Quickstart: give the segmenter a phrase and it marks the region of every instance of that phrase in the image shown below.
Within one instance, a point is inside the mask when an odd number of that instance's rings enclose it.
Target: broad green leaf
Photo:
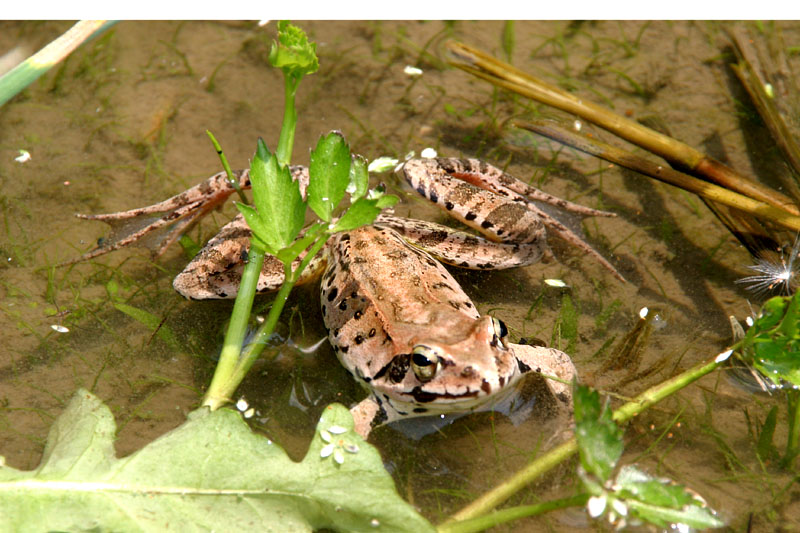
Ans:
[[[278,445],[250,431],[236,411],[225,409],[212,412],[204,408],[190,413],[188,421],[127,458],[117,459],[114,454],[115,425],[110,410],[88,391],[80,390],[51,428],[41,465],[34,471],[22,471],[6,466],[0,467],[0,531],[47,531],[266,531],[307,532],[324,528],[339,531],[433,531],[433,527],[398,496],[377,451],[354,433],[352,417],[344,407],[335,404],[326,408],[306,456],[300,464],[292,461]],[[334,446],[329,452],[323,434]]]
[[[360,198],[354,202],[336,223],[332,231],[347,231],[364,225],[371,224],[384,207],[394,205],[398,199],[392,195],[386,195],[375,198]]]
[[[269,60],[272,66],[283,70],[285,74],[297,78],[316,72],[319,68],[318,59],[315,52],[316,43],[310,42],[303,30],[291,24],[287,21],[278,21],[278,43],[274,42],[270,51]]]
[[[305,204],[301,196],[298,183],[293,180],[288,167],[279,165],[277,159],[270,154],[262,139],[258,139],[257,150],[252,162],[250,174],[255,208],[257,212],[255,215],[247,209],[240,208],[249,225],[254,221],[255,225],[250,226],[256,236],[265,243],[272,253],[289,245],[296,238],[303,226],[305,217]],[[256,217],[261,223],[255,223]]]
[[[323,220],[329,223],[332,219],[333,211],[343,198],[350,181],[350,173],[351,161],[350,150],[341,133],[334,131],[320,138],[315,149],[311,152],[309,170],[309,184],[307,190],[308,206]]]
[[[351,198],[351,202],[363,197],[367,193],[369,182],[369,176],[366,159],[356,154],[352,159],[350,169],[349,183],[347,190]]]
[[[576,437],[582,466],[589,473],[595,475],[602,483],[609,479],[623,451],[622,430],[613,422],[611,410],[607,406],[601,406],[598,392],[585,386],[576,385],[574,393],[574,415],[576,423]]]
[[[621,468],[614,485],[617,489],[615,496],[619,498],[628,509],[629,514],[662,528],[673,528],[677,524],[684,524],[690,527],[699,529],[718,528],[724,526],[724,522],[716,517],[714,511],[707,507],[705,503],[685,488],[668,480],[653,478],[631,464]]]
[[[165,342],[171,347],[177,350],[181,350],[182,346],[175,335],[167,325],[163,323],[164,319],[147,311],[137,308],[121,302],[113,303],[115,308],[141,323],[156,334],[159,338]]]

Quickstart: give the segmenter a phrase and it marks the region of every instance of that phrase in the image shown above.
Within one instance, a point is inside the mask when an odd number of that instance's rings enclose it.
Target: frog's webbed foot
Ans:
[[[354,429],[363,439],[367,439],[372,429],[382,423],[381,418],[386,416],[381,405],[379,405],[371,393],[367,398],[363,400],[350,409],[351,414],[354,419]]]
[[[77,217],[89,220],[99,220],[112,226],[112,233],[95,248],[72,262],[87,260],[130,245],[142,246],[150,249],[157,258],[197,221],[208,213],[222,204],[235,190],[228,181],[224,171],[212,176],[202,183],[159,203],[149,206],[111,214],[85,215],[78,213]],[[242,188],[249,188],[250,184],[248,169],[234,172]]]
[[[511,348],[520,363],[520,367],[524,372],[531,371],[538,372],[546,378],[551,376],[559,379],[547,379],[548,386],[555,398],[559,400],[571,413],[573,409],[572,381],[576,378],[577,373],[571,358],[565,353],[553,348],[515,344],[510,344]]]

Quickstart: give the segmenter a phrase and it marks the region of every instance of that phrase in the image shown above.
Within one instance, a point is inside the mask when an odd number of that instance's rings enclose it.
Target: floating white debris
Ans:
[[[50,326],[53,330],[59,333],[68,333],[69,331],[70,330],[66,327],[61,325],[55,324],[54,324]]]
[[[375,172],[379,173],[386,172],[393,169],[398,163],[398,159],[385,156],[382,156],[372,161],[368,166],[368,172]]]
[[[404,67],[404,73],[409,76],[412,77],[418,77],[422,75],[423,71],[419,68],[408,65]]]
[[[435,149],[429,147],[422,150],[420,154],[421,158],[434,158],[438,155]]]
[[[748,327],[752,327],[754,323],[753,317],[751,316],[747,316],[749,317],[746,317],[745,321],[748,326]]]
[[[717,364],[726,360],[732,355],[733,351],[734,350],[728,350],[726,351],[721,353],[716,356],[715,361]]]
[[[769,83],[765,83],[763,87],[765,93],[769,98],[773,99],[774,97],[774,90],[773,86]]]
[[[255,409],[251,407],[245,411],[244,410],[243,417],[246,419],[248,419],[253,417],[255,413]]]
[[[617,499],[612,499],[611,505],[615,512],[621,516],[627,516],[628,512],[627,506],[621,501]]]
[[[24,163],[28,162],[32,157],[31,155],[28,151],[21,149],[19,151],[18,149],[19,156],[15,158],[15,161],[19,163]]]
[[[574,130],[580,132],[582,128],[582,124],[580,120],[575,120],[573,124]]]
[[[648,317],[649,309],[646,307],[644,307],[640,309],[639,315],[641,319],[646,319],[647,315]]]
[[[373,527],[379,527],[380,525],[380,523],[378,519],[374,518],[370,521],[370,525]]]
[[[544,283],[549,286],[559,288],[566,288],[569,286],[562,280],[558,279],[554,279],[550,278],[552,279],[544,279]]]
[[[249,406],[248,402],[242,397],[238,401],[237,400],[236,407],[238,411],[243,412],[247,410]]]
[[[588,500],[587,505],[587,509],[589,514],[592,518],[596,518],[602,515],[605,510],[607,501],[605,497],[601,497],[593,496]]]

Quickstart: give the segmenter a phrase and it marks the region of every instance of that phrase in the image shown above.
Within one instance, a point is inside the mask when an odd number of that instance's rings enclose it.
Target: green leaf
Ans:
[[[674,524],[684,524],[692,528],[700,529],[717,528],[724,526],[724,522],[716,517],[714,511],[707,507],[704,502],[684,487],[673,483],[669,480],[653,478],[631,464],[621,468],[614,485],[617,489],[614,497],[621,500],[628,509],[630,515],[641,519],[662,528],[674,528]]]
[[[353,420],[346,408],[334,404],[325,409],[306,457],[299,463],[292,462],[278,445],[251,431],[235,410],[223,409],[212,412],[204,408],[191,413],[187,422],[124,459],[115,458],[114,445],[116,429],[110,410],[88,391],[80,390],[51,428],[41,465],[34,471],[22,471],[6,466],[0,467],[0,531],[56,531],[244,531],[273,530],[301,532],[323,529],[342,531],[433,531],[433,527],[397,495],[391,477],[384,471],[379,453],[353,432]],[[338,432],[333,441],[344,461],[336,462],[337,451],[323,458],[322,430]]]
[[[384,207],[389,207],[398,201],[398,198],[392,195],[384,195],[379,197],[369,198],[360,198],[354,202],[336,223],[333,229],[334,232],[343,231],[347,231],[364,225],[371,224]]]
[[[300,193],[299,184],[293,180],[288,166],[279,165],[277,159],[270,154],[263,140],[259,138],[256,153],[252,161],[250,174],[255,208],[257,212],[253,212],[251,208],[240,209],[255,235],[265,243],[267,250],[273,253],[291,244],[303,227],[305,216],[305,204]]]
[[[278,21],[278,43],[274,42],[270,51],[269,60],[272,66],[283,70],[286,75],[297,78],[316,72],[319,67],[318,59],[315,52],[316,44],[309,41],[305,33],[299,28],[286,21]]]
[[[332,132],[320,138],[315,149],[311,153],[309,169],[309,184],[307,190],[308,205],[323,221],[330,222],[333,217],[333,211],[343,198],[350,181],[351,156],[349,148],[340,132]]]
[[[612,413],[607,405],[602,406],[597,391],[581,385],[576,385],[574,395],[574,415],[576,423],[576,437],[582,466],[589,473],[595,475],[602,483],[609,479],[623,451],[622,429],[617,426],[612,419]]]
[[[369,174],[367,168],[367,163],[366,159],[356,154],[352,159],[350,169],[349,183],[347,190],[351,198],[351,202],[363,197],[367,193],[369,182]]]
[[[141,323],[156,334],[159,338],[165,342],[171,347],[177,350],[182,350],[182,345],[169,327],[164,324],[164,319],[147,311],[137,308],[121,302],[113,303],[115,308]]]

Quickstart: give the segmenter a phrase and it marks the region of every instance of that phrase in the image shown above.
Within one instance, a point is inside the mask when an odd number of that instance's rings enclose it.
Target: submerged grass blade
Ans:
[[[2,105],[17,94],[66,57],[84,42],[90,39],[95,35],[101,33],[116,22],[113,21],[97,20],[99,21],[79,21],[66,32],[0,78],[0,105]]]

